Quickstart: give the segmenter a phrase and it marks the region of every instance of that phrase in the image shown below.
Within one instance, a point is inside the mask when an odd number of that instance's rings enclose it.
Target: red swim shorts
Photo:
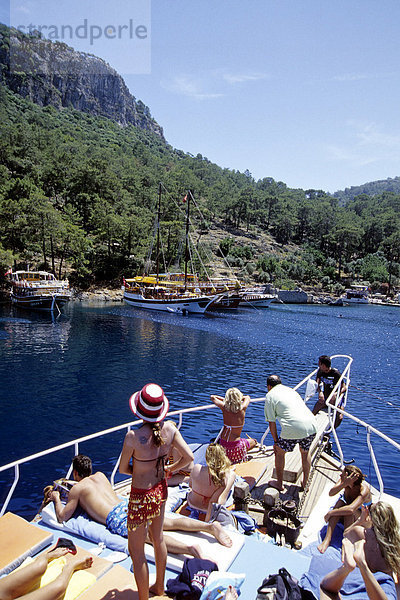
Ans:
[[[127,527],[128,531],[133,531],[141,525],[147,523],[160,514],[162,502],[166,501],[168,494],[166,479],[164,479],[149,489],[131,488],[131,491],[128,506]]]

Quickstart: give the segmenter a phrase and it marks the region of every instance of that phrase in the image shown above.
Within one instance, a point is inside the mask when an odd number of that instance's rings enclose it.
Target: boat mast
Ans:
[[[185,274],[184,291],[188,290],[187,289],[187,268],[189,260],[189,230],[190,208],[190,201],[192,194],[190,188],[187,193],[187,200],[186,223],[186,227],[185,250]]]
[[[159,261],[160,239],[160,231],[161,209],[161,203],[162,189],[162,185],[160,181],[159,183],[158,196],[158,204],[157,227],[157,239],[156,262],[156,285],[158,285],[159,277]]]

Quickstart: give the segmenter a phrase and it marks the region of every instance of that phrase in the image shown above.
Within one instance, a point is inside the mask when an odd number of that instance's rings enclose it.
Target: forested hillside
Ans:
[[[335,192],[334,196],[344,201],[352,200],[353,199],[361,194],[372,195],[378,195],[384,192],[392,192],[396,194],[400,194],[400,177],[395,177],[393,178],[388,178],[384,180],[380,180],[366,183],[358,186],[352,186],[344,190]]]
[[[153,237],[156,212],[158,183],[162,181],[164,189],[160,230],[165,261],[176,268],[176,258],[182,254],[184,194],[191,189],[202,214],[193,212],[194,239],[196,243],[204,239],[207,253],[198,247],[204,263],[209,265],[223,254],[240,272],[241,276],[288,287],[303,284],[319,285],[328,291],[338,290],[347,277],[366,280],[377,285],[382,282],[397,284],[400,273],[400,194],[386,192],[373,196],[361,195],[341,206],[339,200],[321,191],[292,189],[270,177],[255,181],[249,172],[242,173],[218,167],[200,154],[193,156],[169,146],[159,134],[127,124],[124,128],[114,120],[68,108],[43,107],[17,95],[4,82],[0,87],[0,262],[2,272],[11,264],[50,268],[59,276],[68,275],[74,284],[87,285],[97,281],[118,283],[122,275],[129,276],[141,272],[146,261]]]

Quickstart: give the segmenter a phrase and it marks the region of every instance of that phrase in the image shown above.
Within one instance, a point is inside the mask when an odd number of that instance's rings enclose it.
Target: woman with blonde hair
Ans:
[[[394,575],[398,581],[400,573],[400,533],[399,526],[392,507],[387,503],[380,501],[373,504],[368,508],[363,506],[361,515],[357,521],[345,530],[342,551],[342,566],[325,576],[321,583],[321,599],[334,598],[340,598],[339,592],[349,597],[359,598],[367,595],[370,600],[386,600],[390,598],[397,599]],[[358,566],[359,572],[355,571]]]
[[[166,567],[167,551],[163,534],[165,503],[167,496],[167,476],[187,466],[193,459],[193,454],[176,427],[169,422],[163,421],[168,411],[169,402],[160,386],[150,383],[131,396],[129,403],[132,412],[145,422],[136,430],[131,430],[126,434],[120,460],[119,472],[133,476],[127,516],[128,546],[133,564],[134,574],[138,590],[139,600],[149,600],[149,572],[144,550],[147,532],[151,538],[154,549],[156,568],[156,580],[150,591],[154,594],[162,596],[164,592],[164,579]],[[166,462],[173,449],[177,451],[177,460],[166,467]]]
[[[207,448],[205,457],[206,459],[206,465],[195,464],[192,471],[189,483],[191,489],[187,498],[188,505],[193,509],[206,513],[205,520],[209,522],[213,503],[225,504],[235,480],[235,473],[232,468],[231,461],[228,459],[224,450],[220,445],[212,443]]]
[[[211,395],[211,400],[222,412],[224,425],[219,440],[220,445],[224,448],[227,456],[233,465],[247,460],[247,451],[255,447],[258,441],[251,438],[247,439],[241,438],[242,431],[245,421],[245,413],[250,401],[250,396],[244,396],[238,388],[233,387],[226,391],[225,398],[215,395]]]

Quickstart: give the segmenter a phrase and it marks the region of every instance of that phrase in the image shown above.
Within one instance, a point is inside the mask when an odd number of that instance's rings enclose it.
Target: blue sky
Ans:
[[[400,126],[399,122],[400,68],[400,37],[397,32],[400,21],[400,2],[396,0],[212,0],[151,0],[117,0],[112,3],[86,1],[11,0],[12,21],[24,12],[42,19],[58,13],[59,19],[84,18],[124,22],[131,16],[135,23],[147,24],[148,37],[129,49],[104,38],[84,48],[105,59],[122,74],[132,94],[149,106],[153,116],[163,126],[166,139],[175,147],[194,154],[199,153],[221,166],[242,171],[248,169],[256,179],[271,177],[293,187],[321,189],[332,192],[349,186],[400,175]],[[7,23],[7,5],[3,4],[0,20]]]

